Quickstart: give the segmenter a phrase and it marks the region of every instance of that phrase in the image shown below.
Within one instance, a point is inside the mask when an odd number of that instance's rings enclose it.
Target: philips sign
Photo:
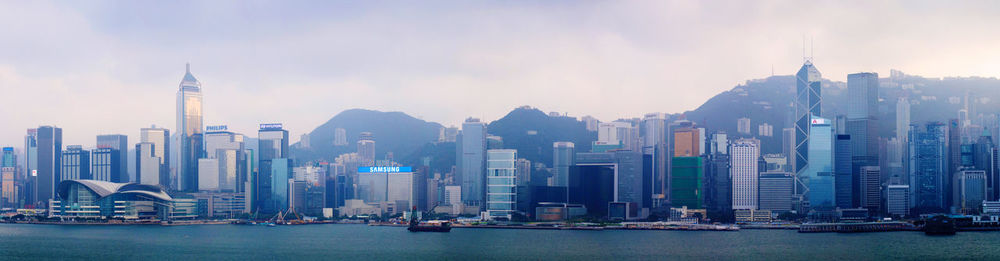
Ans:
[[[228,126],[226,125],[219,125],[215,126],[208,126],[206,127],[206,131],[226,131],[228,130]]]
[[[359,173],[403,173],[412,172],[412,167],[359,167],[358,170]]]
[[[281,123],[269,123],[267,124],[260,124],[259,126],[261,130],[281,130],[283,127]]]

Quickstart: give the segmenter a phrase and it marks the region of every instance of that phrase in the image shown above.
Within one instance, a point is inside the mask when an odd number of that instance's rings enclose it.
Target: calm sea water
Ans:
[[[784,230],[746,230],[735,232],[656,231],[567,231],[545,230],[455,229],[450,233],[411,233],[400,227],[371,227],[363,225],[317,225],[266,227],[225,225],[189,226],[75,226],[0,224],[0,260],[79,259],[94,260],[259,260],[341,259],[356,260],[411,259],[415,260],[554,259],[595,260],[634,259],[694,259],[787,260],[846,259],[853,260],[898,259],[1000,259],[1000,232],[965,232],[951,237],[931,237],[915,232],[901,232],[858,234],[805,234]]]

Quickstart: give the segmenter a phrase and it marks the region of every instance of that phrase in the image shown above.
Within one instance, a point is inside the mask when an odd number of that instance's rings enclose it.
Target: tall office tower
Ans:
[[[203,119],[201,83],[190,73],[190,65],[186,64],[186,74],[179,85],[177,96],[177,127],[178,147],[176,159],[178,160],[177,165],[178,190],[183,191],[193,192],[198,190],[198,161],[204,153],[203,147]]]
[[[116,168],[120,167],[120,162],[121,158],[116,156],[117,152],[110,148],[96,148],[91,153],[91,174],[94,180],[106,181],[110,182],[115,172]]]
[[[369,166],[375,166],[375,143],[373,135],[369,132],[362,132],[357,143],[357,152],[359,156],[361,156],[364,165]]]
[[[581,121],[584,122],[586,127],[588,131],[598,131],[599,125],[599,121],[595,118],[594,117],[587,115],[589,116],[585,116],[581,117]]]
[[[737,132],[740,134],[746,135],[750,135],[751,133],[751,120],[750,118],[742,117],[744,118],[739,118],[737,121]]]
[[[859,194],[861,181],[859,174],[862,167],[867,166],[878,166],[878,123],[876,122],[878,113],[878,73],[856,73],[848,75],[848,99],[847,134],[851,135],[852,164],[853,182],[856,189],[852,189],[854,194]]]
[[[170,130],[163,128],[159,128],[154,125],[148,128],[140,128],[140,143],[149,143],[151,148],[151,152],[148,157],[157,158],[159,164],[157,173],[150,173],[154,167],[152,166],[141,165],[140,157],[136,158],[137,176],[142,184],[157,185],[168,189],[171,183],[170,170]],[[136,153],[140,153],[140,146],[142,145],[137,144]]]
[[[346,130],[342,128],[336,128],[334,132],[334,146],[344,146],[348,145],[347,138]]]
[[[37,208],[40,207],[47,207],[49,200],[56,198],[56,188],[61,178],[62,140],[62,132],[61,128],[49,126],[41,126],[36,129],[29,129],[26,139],[28,176],[34,184],[33,189],[34,194],[28,202]]]
[[[299,145],[301,148],[310,148],[311,146],[311,142],[310,137],[308,133],[305,133],[300,136],[300,140]]]
[[[786,158],[786,164],[788,164],[788,169],[785,170],[794,173],[794,169],[796,165],[795,140],[796,137],[795,132],[795,128],[782,128],[782,153]]]
[[[205,136],[205,140],[206,156],[199,162],[207,162],[217,168],[212,173],[218,174],[210,177],[199,173],[199,183],[204,180],[212,183],[210,184],[199,184],[200,190],[214,190],[238,192],[243,191],[243,186],[247,180],[250,172],[246,167],[248,159],[244,141],[244,135],[228,131],[228,126],[220,125],[222,126],[208,126]]]
[[[517,154],[516,150],[506,149],[487,150],[487,205],[486,209],[488,218],[492,219],[502,217],[510,220],[513,214],[516,210],[516,192],[517,176],[515,164]]]
[[[910,193],[910,207],[914,209],[914,214],[925,213],[940,213],[945,211],[946,207],[945,188],[945,179],[948,166],[948,129],[945,124],[938,122],[930,122],[923,126],[911,126],[908,162]]]
[[[996,201],[1000,192],[997,187],[1000,182],[1000,166],[997,161],[998,157],[997,152],[997,147],[993,142],[992,137],[988,136],[982,136],[978,137],[974,146],[975,151],[974,154],[974,165],[976,169],[983,170],[985,171],[987,186],[987,200]]]
[[[807,60],[796,74],[795,126],[794,151],[794,171],[798,178],[802,178],[803,173],[809,164],[809,144],[811,124],[811,117],[822,117],[821,73],[813,66],[811,61]],[[796,189],[796,195],[802,194],[802,188],[797,184]]]
[[[461,186],[445,186],[444,193],[444,204],[449,205],[462,204],[461,197],[461,193],[462,191]]]
[[[553,182],[552,186],[562,187],[566,187],[568,183],[568,175],[569,167],[575,164],[574,157],[575,159],[575,144],[571,142],[553,142],[553,153],[554,151],[552,167],[553,165],[552,178]]]
[[[672,158],[670,184],[671,182],[670,197],[672,207],[686,207],[690,209],[700,209],[704,208],[702,205],[704,199],[703,188],[704,169],[702,156],[681,156]]]
[[[833,141],[833,132],[831,120],[816,116],[811,117],[809,144],[808,142],[808,165],[805,171],[799,174],[799,179],[808,186],[808,191],[806,195],[809,207],[816,209],[831,209],[835,207],[835,185],[833,169],[833,155],[832,151]]]
[[[758,163],[758,159],[760,156],[760,141],[755,139],[739,139],[732,142],[729,149],[730,157],[730,174],[732,182],[732,210],[745,209],[754,210],[758,209],[759,168]]]
[[[950,119],[948,124],[947,137],[947,156],[948,168],[946,169],[944,190],[945,194],[945,207],[946,209],[954,205],[956,201],[955,196],[958,192],[953,190],[958,186],[955,183],[955,176],[960,170],[962,166],[961,159],[961,133],[962,127],[957,119]]]
[[[59,181],[66,180],[92,179],[90,173],[90,151],[82,149],[82,146],[76,145],[67,146],[67,149],[62,152],[62,162],[61,171],[62,175]]]
[[[968,214],[972,215],[979,214],[981,209],[982,203],[986,198],[986,176],[985,171],[981,170],[965,169],[956,174],[957,176],[957,182],[959,185],[958,201],[956,207],[960,213]]]
[[[468,118],[462,125],[462,129],[460,151],[460,172],[462,191],[462,201],[468,206],[482,206],[486,187],[485,182],[486,144],[486,137],[487,135],[486,124],[475,118]]]
[[[128,151],[128,140],[126,135],[118,134],[111,134],[109,135],[98,135],[96,138],[96,146],[98,149],[105,148],[111,149],[111,157],[115,157],[116,166],[112,166],[110,176],[110,181],[118,183],[126,183],[131,181],[128,169],[128,159],[127,155]]]
[[[669,181],[668,177],[670,152],[667,146],[669,144],[666,120],[667,116],[662,113],[647,113],[641,122],[640,135],[643,141],[642,153],[646,155],[650,155],[652,161],[650,166],[652,170],[652,183],[653,189],[652,193],[654,198],[663,199],[654,202],[652,207],[658,207],[660,202],[668,200],[669,188]]]
[[[900,97],[897,102],[896,107],[896,118],[895,127],[896,125],[895,135],[899,140],[904,141],[908,141],[909,128],[910,124],[910,103],[907,97]]]
[[[835,190],[836,206],[840,208],[852,208],[859,205],[854,203],[854,181],[852,169],[852,164],[851,135],[839,134],[836,138],[834,146],[834,162],[835,184]]]
[[[260,211],[266,213],[272,213],[283,210],[283,206],[287,205],[287,197],[283,198],[274,197],[277,195],[287,195],[287,180],[291,174],[291,170],[288,158],[289,148],[288,131],[283,129],[281,123],[272,123],[270,124],[261,124],[258,133],[258,173],[252,185],[254,195],[253,200],[254,203],[252,208],[254,212]],[[284,187],[285,193],[281,193]]]
[[[728,154],[729,139],[725,131],[718,131],[711,135],[710,144],[709,143],[710,150],[707,152],[711,155],[716,154]]]
[[[532,164],[529,160],[522,158],[516,159],[515,165],[517,169],[517,176],[516,178],[518,186],[525,186],[530,185],[532,168]]]
[[[17,185],[15,179],[17,171],[17,158],[13,147],[3,147],[0,156],[0,208],[15,208],[18,200],[18,195],[16,189]]]
[[[792,174],[785,172],[765,172],[760,174],[759,179],[759,209],[764,210],[769,210],[775,213],[783,213],[792,210],[792,193],[794,182],[794,178]]]
[[[761,123],[758,127],[758,136],[765,137],[773,137],[773,126],[767,123]]]
[[[633,128],[629,122],[615,121],[616,122],[600,123],[597,130],[598,134],[598,139],[593,142],[592,148],[593,152],[604,152],[615,149],[638,150],[638,137],[633,137]]]
[[[909,215],[910,205],[909,198],[910,194],[909,189],[909,185],[886,185],[886,211],[888,215],[893,217],[900,216],[900,217]]]
[[[732,190],[729,169],[729,141],[726,133],[721,131],[711,135],[710,149],[705,170],[704,194],[705,202],[705,208],[710,219],[725,222],[729,221],[732,204]]]
[[[868,209],[870,213],[877,214],[881,213],[882,198],[881,197],[882,193],[881,188],[881,171],[879,166],[863,166],[860,170],[861,183],[860,186],[860,207]]]
[[[155,156],[156,149],[154,143],[148,142],[141,142],[136,144],[135,148],[136,174],[137,180],[134,182],[147,185],[160,185],[160,176],[162,168],[162,158]]]
[[[701,148],[702,144],[700,136],[700,130],[696,128],[694,123],[686,120],[681,120],[679,121],[675,121],[671,126],[673,142],[673,153],[671,157],[695,157],[700,156]]]

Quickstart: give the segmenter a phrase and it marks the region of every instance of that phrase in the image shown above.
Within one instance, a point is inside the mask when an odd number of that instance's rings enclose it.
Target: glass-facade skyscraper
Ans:
[[[107,148],[111,150],[111,156],[116,165],[110,167],[110,182],[121,183],[134,182],[136,180],[129,177],[127,153],[128,151],[128,140],[126,135],[116,134],[112,134],[108,135],[98,135],[96,138],[96,145],[98,149]]]
[[[917,212],[943,212],[947,205],[945,200],[946,170],[948,166],[948,127],[942,122],[931,122],[921,126],[910,126],[909,165],[910,205]]]
[[[487,130],[486,129],[486,124],[475,118],[468,118],[462,125],[462,129],[460,149],[460,166],[458,166],[460,171],[463,202],[468,206],[481,206],[483,201],[485,185],[486,141]]]
[[[187,65],[185,74],[179,86],[177,97],[177,132],[178,140],[177,169],[176,167],[179,188],[178,189],[182,191],[198,191],[198,159],[202,157],[204,153],[203,148],[203,134],[204,130],[203,121],[203,113],[201,84],[190,72],[190,66]]]
[[[49,126],[42,126],[36,129],[29,129],[26,139],[27,157],[27,176],[33,183],[33,195],[29,195],[28,203],[34,204],[35,207],[42,207],[47,206],[49,199],[54,199],[56,195],[56,187],[61,178],[62,142],[62,132],[61,128]]]
[[[846,126],[847,132],[851,138],[852,162],[851,168],[852,178],[852,195],[861,195],[862,191],[861,185],[863,182],[860,176],[861,168],[868,166],[879,166],[878,123],[876,122],[878,111],[878,91],[879,85],[877,73],[865,73],[849,74],[847,78],[848,92],[848,110]],[[863,205],[859,197],[853,197],[852,202],[853,206]]]
[[[568,175],[569,167],[575,164],[574,157],[575,159],[575,144],[571,142],[553,142],[553,172],[552,178],[553,182],[552,186],[562,187],[566,187],[568,182]]]
[[[287,197],[283,198],[276,198],[275,194],[287,196],[287,192],[280,191],[287,186],[287,180],[291,175],[291,165],[288,159],[289,148],[288,131],[283,129],[281,124],[261,124],[258,134],[258,173],[252,184],[253,200],[252,211],[261,211],[267,213],[272,213],[284,210],[283,206],[287,206]],[[282,184],[275,184],[275,181]]]
[[[515,163],[517,156],[516,150],[506,149],[487,150],[487,201],[486,208],[487,214],[490,218],[503,217],[510,219],[513,212],[516,211],[516,188],[517,184],[516,177],[517,176]]]
[[[795,173],[800,175],[807,168],[809,157],[809,145],[811,122],[811,116],[822,116],[821,73],[813,66],[812,62],[807,60],[796,74],[796,88],[794,134],[794,150],[795,156],[791,157],[793,169]],[[797,190],[796,195],[801,193],[796,185]]]
[[[814,115],[810,119],[810,134],[808,146],[808,165],[805,171],[799,177],[808,188],[807,198],[810,208],[832,208],[836,206],[835,195],[835,183],[833,169],[833,132],[831,120]]]

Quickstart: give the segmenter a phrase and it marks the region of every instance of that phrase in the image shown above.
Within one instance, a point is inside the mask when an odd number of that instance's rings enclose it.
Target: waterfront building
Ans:
[[[461,204],[461,186],[444,186],[444,205],[454,205]]]
[[[244,193],[223,192],[200,192],[191,194],[197,201],[198,205],[198,216],[202,218],[224,218],[228,219],[240,217],[244,213],[248,213],[246,206],[246,199]]]
[[[794,182],[794,177],[791,173],[783,172],[762,172],[759,177],[759,198],[758,209],[763,210],[768,210],[774,213],[783,213],[792,210],[792,197]]]
[[[205,144],[206,154],[204,159],[206,163],[213,164],[214,169],[204,168],[209,172],[203,173],[199,173],[199,181],[204,180],[212,183],[211,185],[199,186],[200,190],[214,190],[240,192],[246,182],[250,172],[247,166],[247,151],[244,144],[244,135],[228,131],[228,127],[224,125],[218,126],[208,126],[205,135]]]
[[[165,188],[171,189],[172,180],[170,169],[171,165],[170,158],[170,133],[168,129],[163,128],[159,128],[154,125],[148,128],[140,128],[140,143],[148,143],[148,145],[143,145],[137,144],[136,154],[141,154],[136,157],[136,174],[139,183],[153,185],[158,185]],[[143,146],[148,146],[149,153],[143,151]],[[151,166],[154,159],[158,162],[157,166]]]
[[[17,208],[20,201],[19,191],[20,183],[19,185],[16,178],[17,168],[12,166],[2,166],[0,169],[0,208]],[[10,148],[8,147],[3,149]]]
[[[575,152],[575,144],[571,142],[553,142],[553,165],[552,178],[553,182],[552,186],[566,187],[568,183],[568,175],[569,167],[575,164],[574,160]]]
[[[694,123],[686,120],[680,120],[672,123],[671,126],[672,132],[673,150],[672,157],[696,157],[701,155],[701,148],[704,144],[701,140],[700,129],[696,128]]]
[[[251,186],[253,188],[251,209],[255,212],[274,213],[285,209],[287,202],[287,180],[291,175],[289,155],[289,146],[288,131],[283,129],[281,123],[273,123],[269,124],[261,124],[258,133],[258,172]]]
[[[881,182],[881,170],[879,166],[862,166],[860,170],[860,203],[860,207],[867,209],[874,214],[882,213]]]
[[[852,149],[851,136],[846,134],[837,134],[834,146],[834,161],[835,183],[835,193],[836,207],[841,208],[852,208],[856,206],[854,203],[854,180],[852,166]]]
[[[822,109],[821,74],[812,63],[812,60],[807,60],[796,74],[796,88],[794,132],[794,170],[800,179],[802,172],[806,171],[808,165],[810,164],[809,149],[811,134],[811,127],[812,117],[817,117],[822,116]]]
[[[692,209],[702,209],[703,197],[703,183],[704,173],[703,158],[695,156],[690,156],[686,157],[673,157],[672,160],[670,181],[671,185],[670,197],[672,206],[677,208],[684,207]]]
[[[704,192],[705,207],[707,211],[708,217],[714,221],[730,221],[732,205],[732,183],[730,177],[730,164],[729,143],[727,135],[723,132],[719,132],[712,135],[708,157],[706,161],[704,181]]]
[[[876,122],[878,113],[878,91],[879,85],[877,73],[855,73],[848,75],[847,83],[848,87],[848,95],[847,134],[851,135],[852,165],[852,173],[859,174],[864,166],[879,166],[878,156],[879,152],[878,137],[878,123]],[[853,194],[864,196],[863,179],[858,175],[854,175],[853,180],[854,187]],[[855,206],[865,207],[865,202],[859,199],[853,199]]]
[[[576,153],[576,164],[570,167],[567,191],[567,203],[582,205],[586,207],[588,214],[598,216],[609,216],[609,204],[613,202],[622,203],[626,206],[625,219],[639,219],[648,216],[651,194],[647,188],[651,187],[649,176],[650,172],[644,172],[644,155],[631,151],[617,151],[601,153]],[[542,195],[533,195],[536,199]]]
[[[516,172],[517,178],[516,176],[517,186],[525,186],[530,184],[532,171],[533,167],[532,162],[524,158],[520,158],[515,161]]]
[[[516,150],[506,149],[487,150],[487,197],[486,216],[483,218],[492,219],[503,217],[510,221],[512,214],[516,211],[517,186],[515,160],[517,156]]]
[[[468,118],[462,125],[462,130],[459,138],[460,142],[459,149],[457,153],[459,156],[456,168],[460,172],[456,177],[456,183],[461,184],[462,188],[462,200],[465,205],[470,206],[481,207],[483,201],[485,185],[486,141],[487,132],[485,123],[476,118]]]
[[[107,181],[118,183],[127,183],[134,179],[129,176],[127,155],[128,151],[128,140],[126,135],[118,134],[111,134],[107,135],[98,135],[96,138],[96,149],[110,149],[110,161],[116,163],[108,169],[111,171],[108,174],[109,178]]]
[[[411,167],[360,167],[358,171],[357,194],[359,199],[368,204],[382,204],[388,202],[393,204],[393,211],[387,211],[383,205],[383,212],[390,212],[394,213],[397,208],[403,210],[409,210],[415,202],[417,190],[414,189],[415,183],[415,177]]]
[[[27,196],[26,204],[40,208],[44,208],[50,200],[56,198],[56,187],[61,176],[62,144],[62,129],[57,127],[47,126],[41,126],[35,129],[28,129],[28,133],[26,137],[26,176],[32,181],[32,193]]]
[[[669,141],[667,127],[667,115],[663,113],[647,113],[641,121],[640,135],[643,141],[641,154],[648,155],[651,160],[649,167],[651,171],[651,176],[652,192],[654,200],[652,207],[659,207],[661,203],[667,202],[669,195],[669,181],[668,176],[671,153],[668,147]]]
[[[198,174],[199,182],[199,191],[220,191],[220,165],[218,159],[210,158],[203,158],[198,161],[199,170]]]
[[[117,167],[121,167],[118,161],[124,158],[116,156],[119,152],[111,148],[96,148],[91,153],[91,174],[94,180],[98,180],[112,182],[112,180]],[[114,183],[121,183],[119,182],[113,182]]]
[[[914,214],[929,213],[939,213],[944,212],[946,207],[945,198],[945,179],[948,166],[948,129],[944,124],[937,122],[931,122],[921,126],[911,126],[908,164],[911,208],[917,209]]]
[[[833,167],[833,130],[830,120],[814,115],[810,121],[810,131],[808,147],[808,166],[805,171],[799,172],[799,179],[803,181],[809,189],[806,195],[808,206],[814,209],[831,209],[835,207],[835,189]]]
[[[758,160],[760,153],[760,141],[755,139],[738,139],[731,144],[729,149],[730,157],[730,175],[732,182],[732,209],[756,210],[758,207],[759,171]]]
[[[204,142],[203,137],[203,97],[201,89],[201,84],[190,72],[190,65],[188,64],[177,94],[177,142],[178,146],[177,155],[177,167],[178,189],[182,191],[193,192],[198,190],[198,161],[204,153],[203,146]]]
[[[908,216],[910,208],[910,198],[909,185],[886,185],[886,211],[889,216]]]
[[[960,171],[957,175],[959,188],[960,188],[958,199],[960,201],[956,205],[960,213],[967,214],[979,214],[981,210],[982,202],[986,200],[986,173],[982,170],[965,169]]]
[[[177,211],[173,205],[174,199],[157,186],[146,185],[133,183],[117,183],[95,180],[65,180],[59,183],[58,190],[59,200],[49,200],[49,217],[54,217],[68,219],[105,219],[109,217],[124,219],[169,219],[172,212]]]
[[[84,150],[80,145],[71,146],[67,146],[67,149],[62,152],[62,158],[61,175],[60,180],[91,179],[90,170],[90,151]]]

